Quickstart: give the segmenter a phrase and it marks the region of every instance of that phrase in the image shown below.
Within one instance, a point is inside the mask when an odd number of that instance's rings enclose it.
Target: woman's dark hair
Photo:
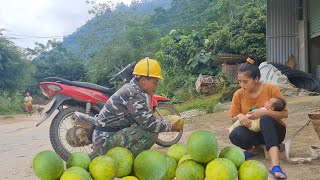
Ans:
[[[246,63],[241,64],[238,70],[238,73],[245,73],[250,77],[254,79],[257,77],[260,79],[261,76],[260,71],[258,67],[259,61],[258,63],[258,59],[255,55],[251,54],[247,57]]]

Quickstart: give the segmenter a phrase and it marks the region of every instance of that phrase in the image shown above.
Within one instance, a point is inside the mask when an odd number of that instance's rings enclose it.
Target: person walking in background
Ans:
[[[26,91],[24,101],[25,109],[27,116],[29,113],[31,117],[32,113],[32,97],[31,97],[29,92],[27,92]]]

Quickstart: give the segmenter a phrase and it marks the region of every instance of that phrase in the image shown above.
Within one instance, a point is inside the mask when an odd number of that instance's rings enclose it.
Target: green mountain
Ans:
[[[110,43],[111,41],[119,36],[123,36],[126,29],[126,22],[133,19],[136,20],[142,19],[149,15],[153,13],[155,9],[160,7],[164,9],[170,8],[171,0],[145,0],[141,2],[133,2],[129,7],[122,3],[118,4],[115,10],[111,12],[106,12],[104,15],[96,16],[87,22],[86,24],[79,28],[72,34],[64,38],[61,46],[69,52],[78,56],[82,59],[86,59],[99,50]]]
[[[52,42],[54,48],[50,51],[45,51],[33,61],[37,71],[34,77],[35,82],[40,82],[44,77],[57,76],[73,80],[87,81],[99,84],[104,86],[108,85],[110,78],[128,63],[146,57],[157,58],[164,70],[164,75],[171,78],[166,78],[159,86],[159,93],[168,97],[174,96],[181,101],[181,97],[189,97],[184,94],[193,94],[195,78],[200,74],[219,75],[219,68],[214,62],[219,54],[231,54],[242,55],[255,54],[260,58],[265,58],[265,40],[266,0],[152,0],[144,0],[139,3],[135,2],[129,7],[121,4],[113,11],[108,11],[92,19],[71,35],[65,38],[63,42],[59,44]]]

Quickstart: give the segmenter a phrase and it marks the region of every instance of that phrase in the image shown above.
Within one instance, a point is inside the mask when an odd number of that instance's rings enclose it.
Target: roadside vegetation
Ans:
[[[204,111],[208,112],[206,113],[210,113],[214,112],[214,108],[217,103],[219,103],[221,95],[219,94],[217,95],[203,96],[199,96],[189,100],[183,103],[177,105],[176,107],[179,112],[183,112],[194,109],[198,109]]]
[[[104,86],[110,86],[109,81],[116,72],[129,63],[147,57],[154,58],[160,61],[165,78],[160,84],[157,94],[170,98],[180,111],[197,108],[212,112],[214,104],[224,98],[221,93],[232,89],[230,84],[212,94],[200,95],[195,91],[195,82],[199,74],[210,75],[221,75],[220,67],[214,64],[217,56],[223,54],[247,55],[251,53],[256,54],[259,58],[264,59],[266,52],[266,31],[265,27],[266,17],[266,1],[262,0],[253,1],[249,0],[172,0],[169,7],[158,7],[148,14],[141,15],[138,8],[148,1],[134,2],[133,7],[127,7],[123,4],[111,8],[111,4],[96,5],[94,11],[90,11],[97,16],[85,25],[85,29],[91,29],[92,31],[83,32],[81,28],[71,36],[81,44],[73,44],[72,48],[67,48],[70,41],[62,42],[51,40],[45,44],[37,43],[35,48],[22,49],[17,46],[1,33],[4,29],[0,29],[0,86],[0,114],[21,113],[21,94],[28,90],[34,96],[42,97],[38,84],[46,77],[55,76],[71,80],[92,82]],[[90,40],[99,38],[99,42]],[[86,56],[81,54],[86,51]],[[109,33],[108,37],[103,36]],[[164,0],[154,0],[159,2]],[[112,22],[109,17],[113,17]]]
[[[17,113],[22,113],[24,112],[23,99],[24,98],[22,95],[14,94],[10,94],[5,92],[1,92],[0,95],[0,115],[5,115]]]

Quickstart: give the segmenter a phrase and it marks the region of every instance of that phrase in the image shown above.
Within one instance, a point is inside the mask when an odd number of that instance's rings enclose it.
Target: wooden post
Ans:
[[[232,65],[222,64],[221,68],[221,72],[223,72],[226,76],[230,78],[233,83],[237,83],[238,81],[237,72],[240,65],[241,64]]]

